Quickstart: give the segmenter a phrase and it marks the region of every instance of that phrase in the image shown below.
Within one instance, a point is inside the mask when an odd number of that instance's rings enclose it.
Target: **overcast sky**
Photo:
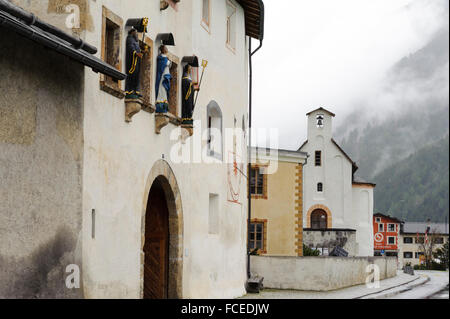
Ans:
[[[433,34],[446,23],[449,0],[265,0],[265,36],[262,49],[254,56],[254,90],[253,127],[277,127],[280,131],[279,148],[296,149],[306,138],[306,113],[320,106],[325,107],[336,114],[334,128],[355,108],[355,101],[373,93],[373,88],[379,85],[387,70],[400,59],[424,46]],[[253,48],[257,43],[253,39]],[[257,143],[261,146],[264,140]]]

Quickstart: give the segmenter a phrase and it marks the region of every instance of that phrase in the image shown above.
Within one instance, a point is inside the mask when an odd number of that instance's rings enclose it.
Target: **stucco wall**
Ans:
[[[262,198],[258,199],[252,199],[252,218],[263,219],[267,219],[267,255],[284,256],[297,256],[295,241],[296,229],[295,218],[295,205],[296,169],[297,163],[280,162],[276,172],[267,176],[267,199]]]
[[[0,80],[0,172],[0,298],[29,298],[82,297],[81,289],[68,290],[65,285],[66,265],[75,264],[81,267],[81,215],[82,199],[81,195],[83,146],[82,125],[83,104],[82,91],[83,67],[8,30],[0,27],[0,69],[2,73]]]
[[[161,130],[161,134],[155,134],[155,115],[142,111],[134,116],[131,124],[124,121],[124,101],[99,90],[99,75],[92,72],[86,72],[86,84],[85,97],[86,109],[84,125],[85,141],[85,162],[83,194],[84,233],[83,249],[85,293],[88,298],[139,298],[141,293],[141,216],[146,195],[145,186],[150,172],[157,161],[164,158],[173,171],[179,187],[183,216],[182,249],[182,298],[227,298],[240,296],[245,292],[244,285],[246,278],[246,179],[241,180],[240,205],[227,201],[228,165],[222,162],[208,163],[175,163],[171,157],[172,146],[181,144],[176,135],[171,135],[176,126],[170,123]],[[178,13],[170,8],[161,12],[158,1],[136,0],[132,6],[126,1],[107,0],[90,2],[90,14],[94,19],[93,32],[86,31],[86,41],[100,48],[102,4],[125,21],[145,15],[150,19],[148,36],[154,41],[158,33],[173,32],[176,46],[167,48],[180,59],[185,56],[194,54],[209,61],[193,116],[198,121],[194,129],[194,135],[185,142],[192,147],[194,142],[205,147],[206,139],[202,135],[207,125],[206,107],[211,100],[215,100],[222,110],[224,128],[233,127],[235,117],[239,126],[242,118],[247,112],[247,61],[243,10],[238,7],[237,26],[238,37],[236,52],[232,52],[225,47],[226,34],[225,1],[212,1],[211,35],[201,27],[201,1],[180,1]],[[219,234],[208,234],[209,193],[217,194],[219,198]],[[96,209],[96,239],[90,238],[91,209]],[[227,145],[223,152],[225,159],[232,149]],[[179,81],[182,72],[179,65]],[[241,156],[246,160],[246,152]],[[153,58],[156,62],[156,49]],[[198,160],[192,155],[191,160]]]
[[[397,257],[282,257],[260,256],[251,256],[251,272],[265,278],[263,282],[265,288],[306,290],[317,291],[327,291],[355,285],[364,284],[368,275],[373,271],[367,271],[367,267],[371,264],[377,265],[379,270],[380,280],[396,276],[397,266]]]

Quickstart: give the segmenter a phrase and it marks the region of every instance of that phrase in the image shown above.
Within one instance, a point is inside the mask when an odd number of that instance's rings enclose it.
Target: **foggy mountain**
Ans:
[[[395,164],[374,177],[373,182],[377,183],[374,195],[374,212],[380,212],[388,214],[407,221],[424,221],[429,218],[434,222],[444,222],[448,220],[449,208],[449,136],[429,146],[425,147],[411,155],[406,159]]]
[[[432,39],[421,49],[397,62],[387,73],[383,82],[378,88],[374,88],[373,95],[359,101],[354,110],[336,129],[336,139],[344,149],[360,167],[357,173],[360,177],[370,180],[385,169],[404,159],[424,147],[440,140],[449,133],[449,95],[448,91],[449,81],[449,31],[447,25],[436,33]]]

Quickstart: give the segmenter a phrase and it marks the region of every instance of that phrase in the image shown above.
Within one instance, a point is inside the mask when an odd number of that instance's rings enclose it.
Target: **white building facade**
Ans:
[[[354,179],[354,174],[357,169],[356,165],[333,139],[332,121],[335,115],[322,107],[307,114],[308,122],[307,141],[298,149],[309,154],[308,162],[304,167],[304,216],[303,225],[304,229],[356,230],[357,256],[373,256],[373,190],[375,185],[371,183],[359,182]]]
[[[147,100],[141,111],[133,116],[131,122],[126,122],[124,97],[125,81],[120,81],[110,86],[104,76],[86,68],[77,70],[83,75],[78,93],[81,102],[74,106],[80,119],[75,146],[70,124],[59,125],[59,121],[70,118],[45,111],[45,104],[37,105],[38,114],[47,114],[51,125],[64,132],[60,147],[67,152],[63,161],[70,164],[77,181],[76,199],[79,205],[73,209],[77,227],[71,228],[71,239],[74,243],[65,256],[55,260],[55,269],[49,271],[64,273],[66,265],[74,263],[80,267],[81,286],[76,297],[93,298],[141,298],[151,295],[156,298],[234,298],[245,294],[247,247],[247,182],[245,178],[247,163],[246,134],[242,134],[242,144],[235,144],[225,137],[225,128],[248,129],[248,86],[249,42],[251,37],[262,40],[262,16],[254,21],[255,12],[264,13],[261,0],[206,0],[162,1],[158,0],[34,1],[13,0],[15,4],[70,34],[72,30],[67,28],[65,5],[79,5],[81,26],[75,31],[83,40],[99,49],[95,55],[125,73],[125,43],[128,19],[148,17],[148,33],[138,35],[150,48],[147,65],[142,68],[141,87]],[[3,180],[5,190],[22,183],[43,196],[38,199],[49,204],[47,214],[55,215],[45,227],[36,221],[33,228],[34,234],[22,232],[17,221],[10,225],[10,231],[2,234],[4,261],[13,260],[13,255],[31,261],[39,246],[55,237],[56,230],[66,223],[62,218],[65,207],[74,205],[61,196],[50,200],[45,198],[42,183],[36,182],[30,187],[26,175]],[[168,47],[173,66],[174,102],[171,102],[172,111],[165,126],[159,128],[154,106],[156,61],[161,34],[171,33],[176,44]],[[193,117],[194,121],[193,135],[181,140],[181,86],[184,56],[194,56],[208,61]],[[5,168],[18,166],[9,155],[9,144],[16,143],[12,131],[0,140]],[[20,213],[24,221],[29,209],[22,198],[5,206],[3,216]],[[59,175],[61,181],[48,175],[48,182],[56,185],[48,194],[68,187],[63,170]],[[19,234],[25,245],[9,248],[4,240],[13,234]],[[208,137],[208,128],[215,128],[223,133],[212,145]],[[72,62],[68,57],[65,63],[53,65],[54,69],[71,67]],[[57,161],[60,153],[47,143],[47,154],[53,154]],[[15,278],[13,262],[5,272],[5,277]],[[182,148],[189,153],[187,161],[181,160],[178,151]],[[56,134],[38,127],[36,135]],[[28,78],[25,59],[24,69],[13,71]],[[114,63],[106,61],[113,45]],[[42,84],[39,96],[52,89]],[[18,49],[22,46],[21,38],[12,38]],[[17,296],[20,292],[4,292],[5,297]],[[66,289],[62,287],[58,297],[66,297]],[[35,159],[35,149],[24,145]],[[33,163],[37,168],[48,160]],[[150,266],[151,258],[161,260]],[[46,296],[54,296],[49,287]],[[193,152],[200,147],[202,153]],[[34,135],[29,139],[32,146]],[[65,285],[63,281],[54,284]]]

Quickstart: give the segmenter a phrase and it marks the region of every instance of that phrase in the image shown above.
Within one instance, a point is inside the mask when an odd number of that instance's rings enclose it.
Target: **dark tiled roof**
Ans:
[[[438,223],[416,222],[405,222],[403,226],[403,233],[414,233],[412,234],[420,233],[424,233],[428,225],[431,227],[430,233],[448,234],[449,225],[444,223]]]

